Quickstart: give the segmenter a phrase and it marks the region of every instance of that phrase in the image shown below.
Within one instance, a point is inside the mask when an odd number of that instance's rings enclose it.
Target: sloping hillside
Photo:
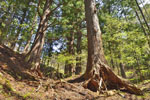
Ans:
[[[23,55],[16,53],[7,47],[3,45],[0,45],[0,67],[1,71],[2,71],[10,75],[17,80],[20,80],[29,79],[33,80],[34,78],[31,74],[27,72],[27,69],[29,65],[24,61],[24,59]]]
[[[59,80],[55,81],[45,77],[43,78],[45,79],[41,79],[33,73],[28,70],[28,66],[29,66],[24,60],[24,59],[23,55],[16,53],[7,47],[3,45],[0,45],[0,100],[105,100],[107,97],[107,100],[126,100],[132,98],[138,100],[140,100],[144,97],[137,97],[137,96],[126,93],[121,93],[117,91],[111,90],[106,93],[99,95],[99,93],[93,92],[82,87],[82,83],[73,83],[75,84],[65,82],[64,80]],[[149,99],[144,99],[147,100]]]
[[[57,99],[66,100],[79,100],[79,99],[83,100],[87,99],[91,99],[95,97],[96,96],[92,95],[92,92],[88,90],[86,90],[81,86],[75,85],[68,83],[59,81],[55,81],[50,79],[41,79],[32,73],[33,72],[28,71],[28,66],[29,66],[24,60],[24,59],[23,55],[13,52],[12,50],[7,47],[3,45],[0,45],[0,100],[29,100],[27,99],[34,100],[59,100]]]

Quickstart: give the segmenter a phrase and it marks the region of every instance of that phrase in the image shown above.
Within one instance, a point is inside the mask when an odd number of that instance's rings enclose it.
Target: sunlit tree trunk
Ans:
[[[103,49],[102,38],[100,29],[99,25],[99,21],[97,16],[97,12],[95,4],[95,0],[85,0],[85,8],[86,14],[85,12],[86,17],[87,27],[88,43],[88,58],[86,70],[85,75],[86,78],[90,78],[93,74],[94,66],[96,65],[96,61],[99,59],[104,63],[106,64],[106,61],[104,55]]]
[[[139,94],[142,92],[134,86],[131,85],[121,79],[113,73],[109,66],[108,66],[104,56],[103,48],[102,39],[101,33],[99,25],[99,20],[98,20],[96,7],[95,0],[84,0],[85,6],[85,13],[87,26],[88,42],[88,57],[86,71],[84,75],[83,74],[84,79],[88,79],[89,80],[85,83],[84,87],[91,89],[93,91],[97,91],[102,89],[103,86],[104,89],[111,88],[123,88],[123,87],[128,91],[132,93]],[[101,85],[102,82],[102,86]]]
[[[142,10],[139,5],[137,0],[135,0],[136,2],[137,7],[138,7],[141,14],[146,25],[150,33],[150,28],[144,15]]]
[[[146,29],[145,29],[141,20],[137,11],[135,11],[135,13],[139,22],[140,22],[141,27],[144,33],[144,35],[145,35],[148,42],[150,48],[150,41],[149,34],[146,33]]]
[[[48,22],[51,11],[49,7],[50,7],[52,2],[50,1],[52,0],[46,0],[44,7],[43,13],[40,17],[40,20],[37,32],[32,46],[30,51],[29,51],[27,55],[26,54],[29,63],[33,63],[31,64],[35,66],[32,68],[36,70],[39,69],[40,65],[40,58],[42,51],[45,40],[46,31],[48,27]]]
[[[61,4],[60,3],[57,5],[58,6],[52,9],[51,7],[53,2],[53,0],[45,0],[42,14],[41,15],[40,8],[40,3],[44,1],[40,0],[39,1],[37,9],[38,14],[40,17],[40,19],[38,29],[33,43],[30,50],[26,55],[26,58],[28,62],[32,65],[32,68],[33,70],[38,72],[39,74],[40,70],[40,59],[42,51],[45,41],[45,39],[46,31],[50,24],[48,24],[48,19],[49,21],[50,17],[58,7],[60,7]]]
[[[142,3],[145,3],[141,0],[140,1],[142,5],[146,15],[148,20],[150,20],[150,17],[148,11],[147,13],[147,9],[146,9],[144,4]]]

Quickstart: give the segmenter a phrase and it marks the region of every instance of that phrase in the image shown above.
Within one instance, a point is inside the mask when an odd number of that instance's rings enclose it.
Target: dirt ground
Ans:
[[[54,80],[44,77],[43,79],[39,78],[36,74],[28,70],[28,66],[29,66],[24,60],[24,56],[20,54],[14,52],[6,46],[0,45],[0,100],[150,100],[150,82],[142,83],[138,85],[143,91],[144,95],[143,96],[139,96],[132,94],[131,94],[117,90],[110,90],[106,92],[102,93],[97,92],[93,92],[89,90],[82,87],[82,83],[70,83],[66,82],[66,80]]]

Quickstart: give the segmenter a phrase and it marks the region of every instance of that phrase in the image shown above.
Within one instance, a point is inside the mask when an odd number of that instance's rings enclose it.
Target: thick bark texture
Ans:
[[[40,15],[40,21],[37,32],[35,38],[35,39],[30,51],[28,52],[27,57],[28,59],[29,57],[28,62],[34,65],[33,69],[35,70],[39,70],[40,66],[40,58],[43,47],[45,40],[46,30],[48,26],[48,22],[51,11],[50,8],[49,8],[52,2],[50,0],[46,0],[44,7],[43,13],[44,14]]]
[[[84,85],[84,87],[88,88],[94,91],[100,91],[103,89],[112,88],[119,89],[123,89],[128,91],[129,92],[137,94],[141,94],[141,90],[130,84],[126,82],[113,73],[109,66],[107,66],[107,63],[105,59],[103,50],[102,41],[101,33],[99,25],[99,21],[97,15],[97,13],[95,5],[95,0],[84,0],[85,2],[85,12],[87,25],[88,41],[88,58],[86,71],[83,77],[85,78],[83,79],[87,79],[87,80]]]
[[[87,66],[86,70],[85,77],[88,78],[92,76],[95,64],[96,64],[96,61],[99,57],[100,59],[100,60],[106,64],[107,63],[104,56],[102,41],[101,33],[99,25],[99,21],[97,16],[97,12],[95,4],[95,0],[85,0],[85,10],[86,14],[85,12],[87,27],[88,43],[88,59]]]
[[[45,41],[45,37],[47,28],[54,23],[48,24],[48,19],[49,21],[50,17],[57,8],[61,6],[61,3],[59,3],[56,7],[52,9],[52,7],[51,7],[53,2],[55,1],[51,0],[45,0],[45,2],[42,14],[40,11],[39,12],[41,1],[42,0],[39,0],[38,6],[37,9],[38,15],[40,16],[40,20],[37,32],[33,43],[30,51],[26,54],[26,58],[29,63],[32,64],[32,68],[34,72],[35,70],[38,74],[38,75],[42,76],[42,74],[40,72],[40,58],[42,51]]]

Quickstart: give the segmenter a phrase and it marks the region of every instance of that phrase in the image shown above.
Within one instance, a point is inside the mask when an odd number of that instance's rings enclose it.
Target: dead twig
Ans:
[[[38,92],[42,85],[42,81],[40,81],[40,83],[37,89],[36,88],[36,92]]]

